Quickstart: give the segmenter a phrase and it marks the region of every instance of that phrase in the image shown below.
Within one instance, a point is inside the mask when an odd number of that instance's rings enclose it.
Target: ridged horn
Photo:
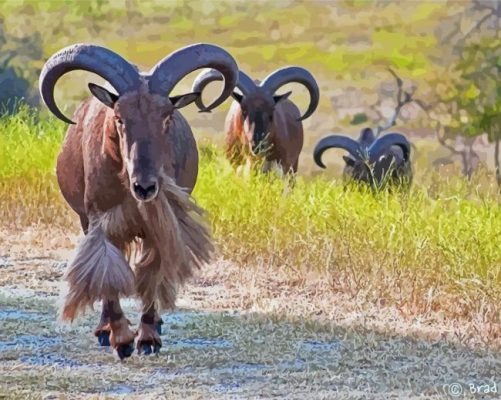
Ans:
[[[65,116],[58,108],[54,98],[54,90],[56,83],[61,76],[73,70],[83,70],[95,73],[110,83],[117,92],[120,95],[128,91],[136,89],[140,83],[140,77],[138,71],[126,60],[116,53],[106,48],[100,46],[88,44],[74,44],[74,45],[66,47],[56,53],[47,60],[41,72],[39,83],[39,88],[41,96],[43,100],[51,112],[58,118],[65,122],[73,124],[74,122]]]
[[[310,96],[310,102],[308,107],[303,116],[299,118],[300,121],[309,117],[317,108],[319,101],[319,89],[315,79],[310,72],[303,68],[299,67],[285,67],[274,72],[267,76],[263,81],[260,86],[267,89],[272,95],[283,85],[293,82],[302,84],[308,89]]]
[[[237,86],[244,96],[246,96],[256,90],[256,84],[247,74],[240,70],[239,73]]]
[[[333,148],[340,148],[346,150],[356,159],[360,159],[362,156],[362,151],[358,142],[353,139],[349,137],[338,135],[333,135],[322,138],[317,144],[315,148],[313,153],[316,164],[322,168],[326,168],[322,161],[322,156],[324,152],[328,149]]]
[[[212,68],[220,72],[224,78],[224,87],[222,92],[218,98],[210,105],[203,110],[208,112],[222,103],[226,98],[230,96],[237,82],[238,76],[238,67],[232,56],[225,50],[220,47],[214,45],[201,43],[189,46],[180,49],[167,56],[153,67],[149,73],[149,88],[151,92],[164,96],[168,96],[177,83],[188,74],[201,68]]]
[[[223,77],[220,72],[213,69],[209,69],[200,73],[195,80],[192,87],[192,92],[198,92],[202,93],[206,86],[212,82],[217,81],[222,81]],[[256,85],[249,76],[240,70],[238,76],[238,81],[236,86],[242,93],[245,97],[247,95],[256,89]],[[194,102],[200,110],[205,111],[206,107],[203,103],[201,96]]]
[[[397,133],[390,133],[378,139],[369,147],[368,151],[369,157],[369,161],[372,163],[376,162],[391,146],[398,146],[402,149],[405,161],[409,161],[411,146],[407,139],[404,135]]]

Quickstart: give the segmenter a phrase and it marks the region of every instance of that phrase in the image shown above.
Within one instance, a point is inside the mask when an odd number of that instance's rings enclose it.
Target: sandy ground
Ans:
[[[176,311],[163,314],[162,352],[155,356],[134,356],[122,362],[107,348],[100,348],[91,332],[98,321],[99,307],[69,326],[57,323],[57,307],[65,264],[78,240],[78,235],[32,229],[14,235],[0,230],[0,398],[37,399],[103,398],[172,399],[264,399],[273,398],[302,399],[404,399],[501,398],[501,354],[496,346],[488,348],[464,337],[467,331],[455,321],[441,321],[435,317],[408,319],[389,307],[358,305],[356,300],[329,291],[328,277],[312,273],[295,276],[291,271],[269,270],[264,266],[240,268],[225,260],[219,260],[199,273],[181,293]],[[126,315],[137,327],[139,306],[133,299],[124,301]]]

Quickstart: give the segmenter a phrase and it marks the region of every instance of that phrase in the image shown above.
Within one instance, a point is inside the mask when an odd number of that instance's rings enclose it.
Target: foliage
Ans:
[[[463,50],[464,57],[458,66],[462,73],[462,78],[464,79],[462,88],[461,105],[467,109],[471,117],[469,121],[470,127],[467,132],[474,135],[480,132],[487,132],[490,141],[494,141],[501,138],[501,89],[498,84],[501,79],[501,39],[492,38],[484,38],[481,43],[476,43],[468,46]]]
[[[168,2],[157,0],[141,1],[135,0],[111,1],[91,0],[83,1],[69,0],[54,3],[25,0],[4,2],[0,14],[8,22],[7,31],[40,36],[44,55],[38,58],[40,63],[53,52],[71,43],[80,42],[93,42],[106,45],[143,66],[150,66],[170,51],[193,42],[208,41],[219,44],[230,50],[245,69],[262,79],[273,69],[289,64],[298,64],[309,68],[320,77],[324,77],[330,86],[334,81],[345,80],[361,88],[370,87],[380,79],[375,73],[383,66],[391,66],[407,75],[417,78],[425,84],[435,69],[433,57],[437,44],[433,33],[435,28],[452,10],[465,8],[446,4],[423,3],[418,6],[412,3],[364,2],[335,2],[284,0],[277,4],[269,0],[250,3],[241,0],[198,3],[182,0]],[[403,34],[407,40],[400,40]]]
[[[38,112],[20,103],[17,113],[11,116],[5,115],[0,118],[0,150],[0,179],[36,176],[41,173],[53,173],[55,157],[64,136],[64,125],[56,122],[56,118],[48,117],[40,118]]]
[[[32,84],[37,79],[38,71],[31,63],[35,60],[40,59],[42,55],[40,34],[36,33],[19,37],[13,36],[6,32],[4,23],[0,18],[0,114],[16,112],[16,103],[21,99],[32,104],[36,104],[37,100],[36,92],[32,88]]]

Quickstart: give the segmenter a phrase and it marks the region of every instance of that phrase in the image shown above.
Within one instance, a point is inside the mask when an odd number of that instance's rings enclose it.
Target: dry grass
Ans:
[[[449,315],[445,310],[428,308],[425,312],[408,312],[402,307],[396,307],[383,301],[372,301],[371,293],[336,287],[329,271],[293,271],[285,267],[271,267],[258,262],[248,264],[244,269],[233,262],[221,259],[214,264],[204,269],[189,285],[178,301],[178,306],[215,311],[228,311],[235,310],[284,317],[297,321],[305,318],[318,323],[333,321],[340,326],[348,328],[368,329],[385,334],[407,336],[432,341],[442,340],[471,348],[489,348],[498,352],[501,348],[499,324],[493,320]],[[67,261],[76,247],[79,236],[71,232],[40,226],[15,233],[6,230],[0,231],[0,248],[4,249],[0,255],[0,261],[5,265],[0,276],[0,286],[20,287],[35,291],[40,291],[56,297],[62,290],[61,278]],[[346,282],[350,285],[350,276],[345,276]]]
[[[378,305],[362,307],[350,298],[333,294],[323,274],[309,274],[300,280],[283,270],[269,270],[262,266],[245,270],[225,261],[219,261],[204,271],[186,287],[178,302],[180,308],[174,313],[164,315],[164,348],[158,357],[134,357],[120,364],[109,351],[97,347],[92,331],[98,320],[98,311],[79,319],[76,324],[59,326],[56,322],[58,282],[64,268],[62,264],[78,238],[55,230],[43,232],[40,227],[2,241],[1,246],[8,246],[8,259],[4,254],[0,288],[0,397],[15,399],[62,398],[109,398],[154,399],[277,398],[416,399],[443,399],[450,384],[459,381],[466,389],[470,383],[500,383],[495,373],[501,367],[498,352],[461,338],[470,329],[432,316],[411,320]],[[127,316],[137,326],[140,305],[126,301],[124,308]]]

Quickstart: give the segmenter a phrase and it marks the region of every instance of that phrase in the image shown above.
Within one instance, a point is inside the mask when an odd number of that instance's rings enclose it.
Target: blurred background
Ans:
[[[395,123],[388,131],[395,130],[406,133],[416,145],[415,162],[423,169],[441,170],[471,176],[479,170],[495,172],[499,159],[501,89],[498,84],[501,69],[500,2],[484,0],[464,1],[376,1],[364,0],[314,1],[283,0],[267,1],[97,0],[49,1],[3,1],[0,13],[0,101],[3,113],[13,113],[17,98],[39,107],[38,75],[46,59],[60,48],[79,42],[89,42],[109,47],[146,71],[171,51],[196,42],[209,42],[222,46],[232,53],[242,69],[255,79],[262,79],[276,69],[289,65],[303,66],[313,73],[321,88],[321,100],[317,112],[305,122],[305,144],[300,161],[300,173],[307,176],[322,172],[312,161],[312,149],[320,137],[333,133],[344,133],[356,136],[363,127],[384,128]],[[230,104],[229,100],[210,114],[199,114],[193,104],[183,110],[200,142],[224,143],[224,119]],[[86,82],[99,82],[100,78],[84,72],[74,72],[62,78],[57,87],[56,97],[61,107],[71,114],[78,102],[88,95]],[[291,98],[303,110],[308,101],[307,91],[301,85],[288,85],[281,90],[294,90]],[[339,175],[342,166],[341,151],[331,150],[326,174]],[[175,94],[188,91],[197,72],[185,78],[175,89]],[[215,96],[221,85],[215,82],[204,96]],[[497,181],[501,182],[498,168]]]

